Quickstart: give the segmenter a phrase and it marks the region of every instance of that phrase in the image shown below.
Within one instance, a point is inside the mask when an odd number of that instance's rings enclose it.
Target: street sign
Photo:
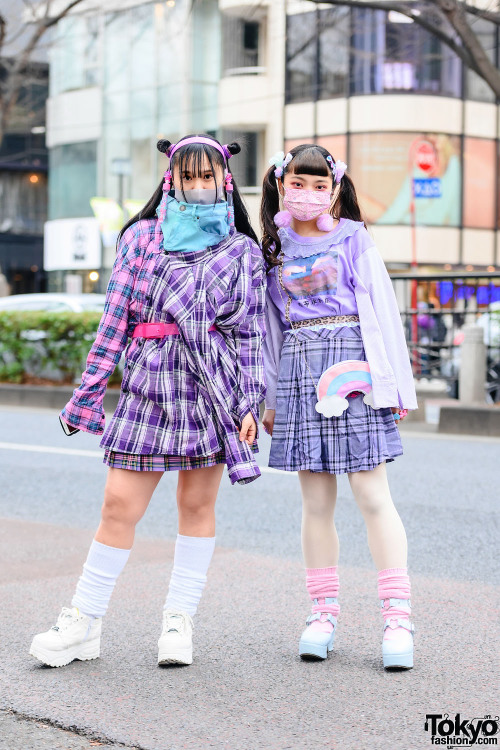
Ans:
[[[442,195],[442,186],[441,179],[437,178],[425,178],[421,179],[415,178],[413,180],[414,198],[440,198]]]
[[[94,218],[79,218],[77,219],[63,219],[47,221],[44,226],[44,271],[62,270],[93,269],[101,267],[101,240],[98,221]]]

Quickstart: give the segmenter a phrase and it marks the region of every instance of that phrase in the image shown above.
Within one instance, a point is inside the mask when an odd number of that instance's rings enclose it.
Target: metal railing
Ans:
[[[458,388],[460,368],[460,348],[463,338],[463,328],[467,325],[478,325],[483,328],[487,353],[485,394],[486,402],[493,403],[500,401],[500,272],[453,272],[433,274],[392,272],[391,277],[400,309],[414,376],[418,379],[438,378],[446,381],[449,395],[459,398]],[[416,308],[411,302],[417,299]]]

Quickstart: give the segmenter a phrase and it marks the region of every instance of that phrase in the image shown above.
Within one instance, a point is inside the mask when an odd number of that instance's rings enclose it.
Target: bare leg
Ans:
[[[141,472],[110,467],[106,484],[101,515],[101,521],[95,536],[95,540],[108,546],[123,549],[131,549],[134,540],[136,523],[143,517],[151,498],[164,472]]]
[[[390,568],[407,568],[407,540],[405,530],[400,517],[393,503],[388,483],[385,462],[373,470],[356,472],[348,475],[355,500],[361,512],[366,525],[369,549],[378,571]]]
[[[337,492],[337,481],[335,476],[324,472],[298,471],[303,500],[302,529],[302,548],[306,568],[324,568],[338,565],[339,556],[339,541],[334,522],[334,514]]]
[[[180,471],[178,480],[177,497],[179,520],[179,533],[184,536],[195,537],[213,537],[215,533],[215,504],[225,464],[218,464],[211,467]]]

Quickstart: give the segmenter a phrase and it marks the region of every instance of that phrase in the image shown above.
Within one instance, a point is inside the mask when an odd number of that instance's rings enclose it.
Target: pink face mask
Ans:
[[[285,188],[285,193],[283,201],[285,209],[296,219],[300,221],[308,221],[317,217],[330,207],[331,201],[331,193],[326,191]]]

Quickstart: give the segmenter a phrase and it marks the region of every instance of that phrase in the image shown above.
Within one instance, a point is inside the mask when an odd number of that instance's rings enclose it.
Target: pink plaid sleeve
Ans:
[[[70,425],[94,434],[103,434],[105,417],[103,407],[103,399],[108,381],[120,359],[131,331],[129,303],[133,291],[137,260],[139,252],[139,238],[140,230],[138,224],[134,224],[122,235],[106,294],[105,308],[99,325],[96,338],[90,350],[80,386],[75,390],[71,399],[61,412],[61,417]]]

